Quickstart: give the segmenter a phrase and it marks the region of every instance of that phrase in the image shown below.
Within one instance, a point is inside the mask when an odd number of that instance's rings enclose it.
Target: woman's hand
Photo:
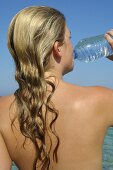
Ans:
[[[106,38],[106,40],[108,41],[109,44],[109,43],[113,50],[113,38],[111,38],[111,36],[113,37],[113,29],[107,32],[106,31],[105,38]],[[108,56],[107,58],[113,61],[113,55]],[[112,35],[110,36],[110,35]]]

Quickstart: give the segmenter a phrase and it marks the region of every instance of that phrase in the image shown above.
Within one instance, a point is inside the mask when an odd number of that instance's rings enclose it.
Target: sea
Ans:
[[[103,151],[103,170],[113,170],[113,127],[110,127],[108,130],[104,140]],[[19,170],[14,164],[12,167],[12,170]]]

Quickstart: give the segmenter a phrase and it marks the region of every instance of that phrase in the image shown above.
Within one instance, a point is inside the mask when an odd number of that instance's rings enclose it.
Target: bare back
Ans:
[[[104,117],[103,119],[98,110],[98,105],[96,101],[97,99],[97,95],[95,92],[95,87],[82,87],[62,82],[60,83],[53,96],[52,100],[59,111],[59,115],[55,125],[57,133],[60,139],[60,145],[58,151],[58,164],[51,162],[50,170],[52,170],[52,165],[54,170],[102,170],[102,147],[106,133],[107,129]],[[33,162],[35,157],[35,150],[33,144],[29,139],[27,142],[26,149],[23,149],[22,145],[24,140],[24,138],[19,129],[18,121],[15,122],[16,130],[15,128],[14,135],[11,129],[11,122],[9,116],[9,108],[14,99],[13,95],[5,97],[1,97],[0,102],[0,106],[2,113],[0,116],[0,130],[1,132],[11,159],[13,160],[20,170],[31,170],[33,166]],[[16,112],[16,106],[14,109],[14,115]]]

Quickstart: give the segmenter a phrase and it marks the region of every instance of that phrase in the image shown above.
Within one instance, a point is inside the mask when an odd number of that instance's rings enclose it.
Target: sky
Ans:
[[[71,32],[72,42],[74,47],[80,39],[105,33],[109,30],[113,28],[113,0],[13,0],[9,1],[5,0],[0,4],[0,96],[6,96],[12,94],[19,87],[15,79],[15,65],[11,55],[8,50],[7,43],[7,34],[9,25],[13,16],[17,13],[22,9],[29,6],[48,6],[53,7],[59,10],[65,15],[68,27]],[[113,89],[113,61],[111,61],[106,58],[102,58],[96,61],[88,63],[81,62],[77,60],[74,61],[74,67],[73,71],[63,76],[64,81],[77,85],[82,86],[102,86]]]

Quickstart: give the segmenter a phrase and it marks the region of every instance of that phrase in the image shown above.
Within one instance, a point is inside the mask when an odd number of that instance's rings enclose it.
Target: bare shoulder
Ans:
[[[14,100],[14,95],[12,94],[13,95],[5,96],[1,96],[0,99],[0,114],[2,110],[3,111],[4,111],[8,109],[11,104]]]
[[[9,119],[9,115],[10,107],[14,100],[14,95],[12,94],[13,95],[5,96],[1,96],[0,99],[0,127],[6,123],[8,123]]]
[[[88,89],[91,93],[91,97],[94,97],[92,95],[96,96],[97,97],[97,101],[99,102],[99,100],[103,107],[105,104],[105,108],[107,105],[111,106],[109,105],[113,105],[113,89],[102,86],[90,86],[92,87],[87,87],[87,91]]]
[[[86,87],[83,86],[79,88],[82,89],[83,95],[87,95],[86,94],[88,95],[85,97],[93,98],[93,100],[96,99],[96,102],[100,100],[101,101],[109,100],[107,101],[111,102],[109,101],[110,97],[113,98],[113,89],[102,86],[84,86]]]
[[[11,101],[14,100],[14,94],[10,94],[12,95],[4,96],[0,96],[0,107],[4,106],[2,105],[3,103],[7,104]]]
[[[89,88],[97,92],[99,93],[97,94],[104,95],[112,95],[113,93],[113,89],[107,87],[101,86],[90,86],[87,88]]]
[[[79,113],[80,111],[82,114],[84,109],[84,113],[94,116],[101,117],[101,118],[105,124],[106,127],[110,127],[113,126],[113,89],[102,86],[77,86],[72,84],[68,84],[66,83],[67,88],[66,89],[66,94],[68,99],[65,98],[67,97],[64,97],[64,100],[69,100],[68,101],[68,102],[72,101],[73,102],[74,100],[75,109],[78,109]]]
[[[88,93],[88,94],[91,93],[89,96],[91,97],[89,97],[91,102],[92,100],[93,102],[93,103],[95,107],[96,112],[100,115],[99,116],[101,115],[103,120],[104,120],[107,127],[112,127],[113,125],[113,89],[101,86],[90,86],[92,87],[87,87],[86,90]]]
[[[93,99],[93,101],[97,102],[98,101],[102,99],[104,100],[109,99],[110,96],[112,99],[113,95],[113,89],[108,88],[103,86],[80,86],[68,83],[65,83],[65,87],[64,85],[63,89],[64,87],[63,92],[64,90],[68,93],[69,91],[72,96],[73,94],[75,98],[75,100],[78,95],[80,99]]]
[[[87,94],[88,101],[90,98],[90,101],[93,101],[98,107],[99,108],[104,110],[105,108],[105,111],[109,111],[110,108],[110,112],[113,111],[113,109],[112,111],[113,107],[111,109],[111,106],[113,106],[113,93],[113,89],[102,86],[86,86],[88,87],[84,87],[85,94]]]

